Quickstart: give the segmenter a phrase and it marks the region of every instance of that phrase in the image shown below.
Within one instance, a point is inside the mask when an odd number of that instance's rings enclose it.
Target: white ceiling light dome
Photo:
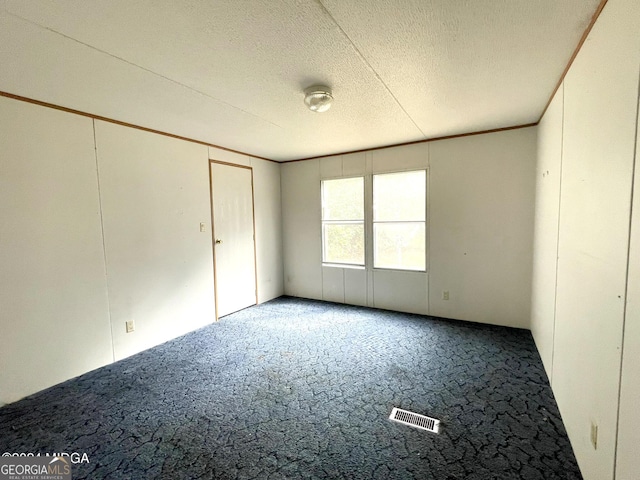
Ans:
[[[322,85],[317,85],[305,89],[305,103],[311,111],[320,113],[326,111],[330,108],[333,101],[332,93],[330,88]]]

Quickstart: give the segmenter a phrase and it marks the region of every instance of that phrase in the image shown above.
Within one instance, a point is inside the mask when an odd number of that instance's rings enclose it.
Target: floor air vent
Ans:
[[[440,421],[436,419],[394,407],[389,418],[390,420],[416,428],[429,431],[438,434]]]

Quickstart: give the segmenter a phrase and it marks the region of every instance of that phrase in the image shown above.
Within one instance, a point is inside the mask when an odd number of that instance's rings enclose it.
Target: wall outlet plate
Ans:
[[[128,320],[130,321],[126,321],[126,333],[132,333],[135,329],[135,325],[133,320]]]
[[[443,291],[442,294],[442,299],[445,300],[449,300],[449,291]]]

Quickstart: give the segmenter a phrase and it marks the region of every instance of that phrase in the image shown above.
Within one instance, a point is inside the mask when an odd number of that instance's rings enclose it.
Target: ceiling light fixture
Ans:
[[[305,103],[311,111],[320,113],[328,110],[333,102],[333,96],[329,87],[317,85],[305,89]]]

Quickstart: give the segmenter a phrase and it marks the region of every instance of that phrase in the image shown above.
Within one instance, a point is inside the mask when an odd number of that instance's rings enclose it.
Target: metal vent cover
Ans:
[[[440,421],[436,419],[394,407],[389,417],[390,420],[396,422],[412,427],[429,431],[438,434]]]

